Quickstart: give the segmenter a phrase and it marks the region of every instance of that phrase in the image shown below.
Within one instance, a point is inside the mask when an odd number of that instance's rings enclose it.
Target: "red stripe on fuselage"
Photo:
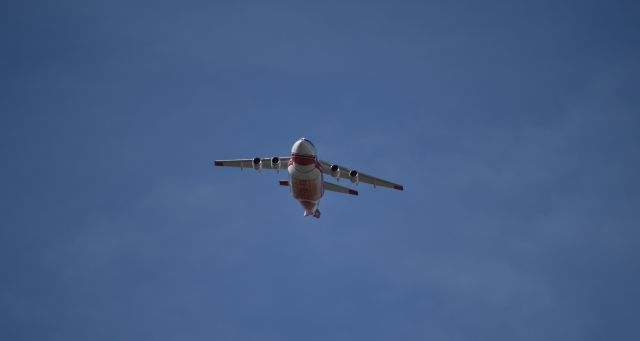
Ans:
[[[292,158],[291,160],[295,163],[299,165],[304,166],[310,165],[316,163],[316,158],[313,156],[304,155],[298,154],[292,154]]]
[[[321,164],[318,162],[316,157],[314,156],[299,154],[292,154],[292,156],[289,162],[289,166],[294,163],[301,166],[306,166],[310,165],[315,164],[316,168],[322,173],[323,169]]]

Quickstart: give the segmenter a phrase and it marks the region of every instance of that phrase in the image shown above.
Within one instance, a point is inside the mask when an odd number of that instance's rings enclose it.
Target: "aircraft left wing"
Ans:
[[[214,160],[214,166],[237,167],[242,169],[246,168],[259,170],[260,169],[266,169],[287,170],[288,164],[290,157],[266,157],[264,158],[258,157],[251,159],[218,160]]]
[[[322,171],[326,174],[335,178],[345,178],[353,182],[358,183],[367,183],[373,185],[374,187],[379,186],[386,187],[398,190],[403,190],[403,186],[392,182],[368,175],[340,165],[330,163],[324,160],[320,160],[320,164],[322,165]]]

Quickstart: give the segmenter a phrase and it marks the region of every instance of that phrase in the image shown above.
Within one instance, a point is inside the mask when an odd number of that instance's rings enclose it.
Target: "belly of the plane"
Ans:
[[[313,166],[309,167],[304,167],[307,169],[301,169],[295,165],[289,166],[290,184],[293,197],[298,200],[316,202],[320,200],[323,194],[322,179],[322,173],[318,168]]]

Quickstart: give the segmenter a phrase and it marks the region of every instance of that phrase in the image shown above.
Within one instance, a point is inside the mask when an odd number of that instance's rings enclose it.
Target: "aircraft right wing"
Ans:
[[[266,169],[287,170],[288,164],[290,157],[281,157],[263,158],[257,157],[252,159],[245,159],[223,160],[215,160],[214,163],[215,166],[238,167],[242,169],[246,168],[259,170],[260,169]]]

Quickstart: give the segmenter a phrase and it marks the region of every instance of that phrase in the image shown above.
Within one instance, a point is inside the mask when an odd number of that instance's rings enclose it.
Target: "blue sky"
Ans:
[[[0,266],[0,340],[286,340],[428,340],[629,340],[639,335],[640,239],[639,127],[640,89],[639,5],[632,1],[304,2],[120,1],[31,1],[0,4],[0,114]],[[322,219],[303,218],[301,207],[277,181],[282,175],[210,167],[213,159],[287,155],[294,140],[304,135],[314,142],[322,158],[406,185],[404,192],[358,186],[359,198],[327,193],[321,204]]]

